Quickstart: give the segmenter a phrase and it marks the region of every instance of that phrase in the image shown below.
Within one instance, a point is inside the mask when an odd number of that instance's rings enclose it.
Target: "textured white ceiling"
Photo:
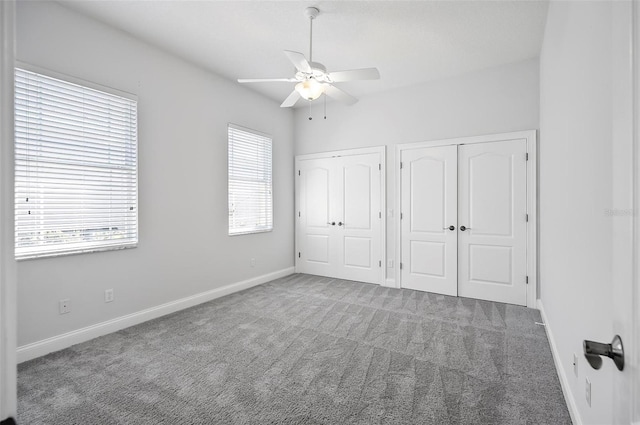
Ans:
[[[314,6],[320,8],[320,14],[314,21],[314,61],[321,62],[331,71],[375,66],[380,70],[381,80],[337,84],[344,90],[358,97],[368,94],[535,57],[539,55],[542,41],[548,1],[481,1],[307,1],[301,0],[279,1],[221,1],[95,0],[73,1],[65,0],[60,3],[124,31],[234,81],[239,78],[292,77],[294,69],[281,51],[286,50],[300,51],[308,57],[309,41],[309,23],[303,14],[305,7]],[[252,83],[251,88],[280,102],[293,90],[293,83]]]

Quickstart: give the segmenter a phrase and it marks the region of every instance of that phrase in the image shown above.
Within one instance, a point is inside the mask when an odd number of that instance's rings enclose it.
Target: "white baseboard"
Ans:
[[[86,327],[22,346],[17,348],[17,359],[18,363],[30,360],[98,337],[178,311],[246,289],[286,276],[294,273],[294,266],[281,270],[207,291],[140,311]]]
[[[387,278],[381,285],[381,286],[393,288],[398,288],[398,286],[396,284],[396,283],[395,279],[391,278]]]
[[[582,425],[583,423],[577,407],[576,401],[568,381],[567,372],[560,359],[560,355],[557,348],[551,327],[549,323],[541,300],[537,300],[537,305],[540,312],[543,323],[545,324],[545,328],[549,342],[556,369],[560,378],[561,387],[565,398],[572,421],[574,425]]]

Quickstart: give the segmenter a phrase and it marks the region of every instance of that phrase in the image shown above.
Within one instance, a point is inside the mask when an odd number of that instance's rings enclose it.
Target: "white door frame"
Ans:
[[[295,158],[295,167],[294,171],[295,175],[295,209],[294,213],[295,223],[295,251],[294,255],[295,263],[295,271],[299,274],[298,254],[300,246],[298,223],[298,211],[300,211],[299,200],[299,192],[300,188],[298,176],[299,165],[300,161],[315,159],[350,156],[376,153],[380,155],[381,171],[380,177],[381,179],[381,192],[380,196],[381,202],[380,210],[383,214],[381,219],[380,236],[380,248],[382,267],[380,267],[379,279],[378,284],[382,285],[385,281],[386,275],[386,220],[384,214],[386,210],[386,146],[352,149],[315,153],[311,154],[297,155]]]
[[[632,312],[633,312],[631,333],[633,340],[631,344],[631,351],[624,355],[629,357],[631,369],[636,373],[632,377],[631,410],[631,422],[636,425],[640,425],[640,298],[640,5],[635,1],[631,3],[632,11],[631,36],[632,52],[631,68],[633,89],[632,110],[633,166],[632,200],[633,222],[633,242],[632,255],[633,259],[632,286]]]
[[[401,183],[400,161],[403,151],[411,149],[441,146],[471,144],[525,139],[528,153],[527,170],[527,211],[529,218],[527,229],[527,274],[529,278],[526,305],[531,308],[536,308],[538,280],[537,252],[537,217],[538,213],[537,204],[537,131],[532,129],[524,131],[487,135],[420,142],[401,144],[396,145],[396,162],[395,166],[396,182],[396,197],[395,201],[396,209],[399,213],[395,215],[396,242],[395,261],[397,265],[395,273],[396,287],[401,288],[401,275],[399,266],[402,258],[401,245],[402,232],[400,216],[401,200]]]
[[[16,371],[16,280],[14,252],[14,151],[14,110],[13,106],[15,34],[15,0],[5,0],[0,2],[0,100],[0,250],[0,420],[17,416]]]
[[[612,314],[612,335],[621,335],[625,354],[625,365],[622,373],[612,366],[612,423],[617,425],[640,424],[640,329],[640,315],[637,310],[640,305],[640,287],[638,283],[640,260],[640,230],[639,226],[640,176],[638,169],[640,162],[639,108],[640,94],[640,40],[638,32],[640,9],[635,1],[621,1],[612,3],[612,131],[611,135],[612,155],[612,211],[611,215],[612,247],[612,271],[610,284],[613,297]]]

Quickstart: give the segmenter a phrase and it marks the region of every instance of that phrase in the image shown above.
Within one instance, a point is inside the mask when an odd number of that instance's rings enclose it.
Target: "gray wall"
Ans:
[[[138,95],[139,127],[139,246],[134,249],[23,261],[18,264],[18,324],[19,346],[230,284],[293,266],[293,114],[276,103],[122,33],[51,2],[19,2],[17,10],[17,60]],[[274,205],[274,231],[269,233],[227,237],[227,125],[228,121],[273,135]],[[58,315],[58,299],[71,298],[72,313]],[[106,288],[115,288],[115,303],[104,304],[103,295]],[[256,258],[256,268],[250,267],[250,257]]]
[[[363,98],[353,106],[344,106],[334,103],[327,104],[327,120],[322,119],[322,103],[315,104],[311,111],[314,120],[309,121],[309,107],[298,108],[295,113],[295,128],[296,154],[302,154],[370,146],[387,146],[387,209],[397,209],[396,203],[395,148],[396,144],[526,130],[537,129],[539,121],[539,64],[537,58],[431,82],[420,85],[382,93]],[[395,258],[395,220],[397,216],[394,210],[394,218],[387,218],[387,258]],[[394,269],[387,269],[387,279],[394,279]],[[348,82],[340,86],[348,92]]]

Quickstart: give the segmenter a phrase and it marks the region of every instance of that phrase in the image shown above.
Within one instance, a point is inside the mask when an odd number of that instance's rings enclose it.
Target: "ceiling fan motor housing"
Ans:
[[[306,72],[300,71],[296,72],[295,77],[297,80],[302,81],[309,79],[314,79],[320,82],[326,83],[330,83],[331,81],[329,74],[328,74],[325,66],[320,63],[316,62],[309,62],[311,72]]]

